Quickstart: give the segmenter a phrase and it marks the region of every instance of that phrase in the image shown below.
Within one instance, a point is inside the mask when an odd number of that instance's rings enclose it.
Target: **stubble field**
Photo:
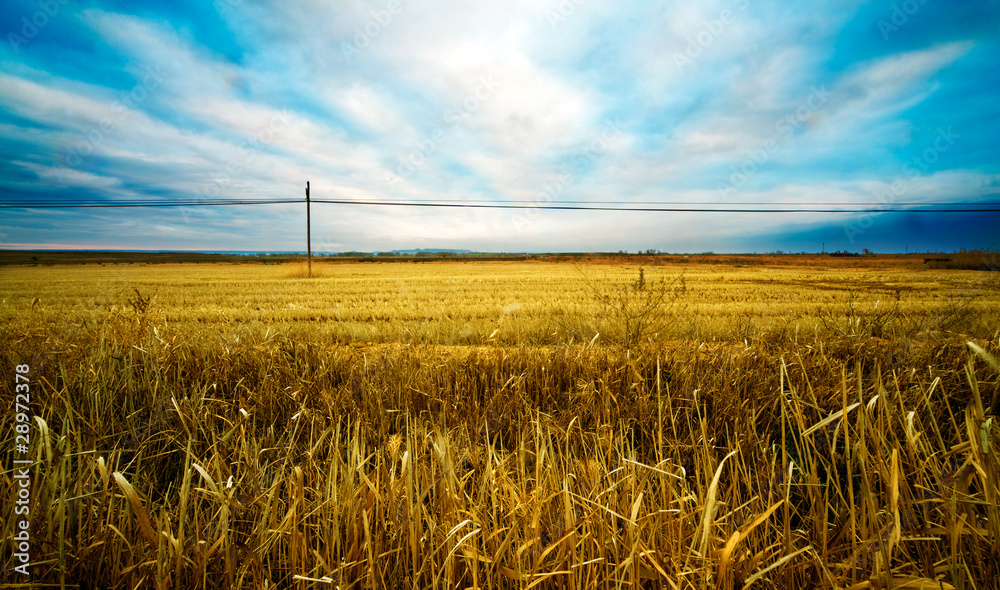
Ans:
[[[30,366],[30,505],[32,581],[93,588],[337,587],[346,588],[790,588],[987,588],[999,575],[997,378],[1000,341],[1000,284],[994,272],[926,269],[911,260],[774,259],[745,264],[634,264],[462,263],[318,264],[311,279],[296,265],[109,265],[0,268],[1,358],[7,408],[0,421],[5,459],[4,580],[16,583],[15,444],[14,367]]]

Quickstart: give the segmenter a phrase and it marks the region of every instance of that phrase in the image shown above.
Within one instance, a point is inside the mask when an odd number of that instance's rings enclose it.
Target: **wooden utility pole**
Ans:
[[[311,278],[311,224],[310,201],[310,183],[307,181],[305,192],[306,192],[307,216],[307,248],[308,270],[308,277]]]

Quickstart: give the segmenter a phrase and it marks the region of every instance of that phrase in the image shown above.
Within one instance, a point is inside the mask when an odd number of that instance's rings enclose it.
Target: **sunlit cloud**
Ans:
[[[861,2],[815,3],[790,9],[784,3],[740,0],[668,6],[637,2],[609,4],[521,1],[498,4],[428,0],[326,2],[219,2],[181,8],[138,2],[69,3],[29,38],[17,27],[38,5],[17,0],[0,7],[9,31],[0,53],[0,189],[7,198],[43,201],[56,199],[303,198],[307,179],[316,199],[577,202],[789,203],[937,203],[1000,200],[998,125],[996,10],[941,10],[928,5],[886,35],[878,24],[892,9]],[[744,251],[842,249],[920,249],[922,235],[907,235],[911,215],[888,214],[853,236],[848,215],[807,213],[789,215],[427,209],[315,204],[312,230],[320,251],[449,248],[494,251],[585,251],[589,250]],[[199,250],[304,250],[304,207],[292,204],[204,209],[3,210],[0,246]],[[974,223],[971,216],[921,216],[938,230],[934,245],[986,247],[992,238],[981,213]]]

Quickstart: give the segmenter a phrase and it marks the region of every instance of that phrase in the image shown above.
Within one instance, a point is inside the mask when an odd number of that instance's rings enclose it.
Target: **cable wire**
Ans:
[[[173,200],[151,201],[147,200],[85,201],[0,201],[0,208],[7,209],[15,208],[22,209],[56,209],[79,208],[118,208],[141,207],[190,207],[277,204],[304,203],[304,199],[237,200]]]
[[[498,203],[492,202],[448,200],[416,200],[398,201],[339,199],[311,199],[311,203],[403,207],[518,209],[552,210],[699,213],[975,213],[1000,212],[1000,202],[991,201],[940,203],[926,203],[912,202],[887,204],[867,203],[840,203],[830,202],[790,204],[786,202],[751,202],[739,203],[672,201],[640,201],[629,203],[617,201],[555,201],[544,203],[522,200],[515,200]],[[0,209],[45,209],[224,206],[286,204],[305,203],[306,199],[222,199],[104,200],[61,199],[42,201],[14,200],[0,200]],[[640,206],[636,205],[672,205],[668,206]]]
[[[799,208],[738,208],[728,207],[723,209],[695,207],[701,203],[691,203],[692,207],[633,207],[629,206],[617,207],[568,205],[560,204],[482,204],[449,202],[377,201],[344,200],[336,199],[312,199],[312,203],[343,204],[383,206],[435,207],[462,208],[520,209],[643,212],[687,212],[710,213],[955,213],[1000,212],[1000,207],[983,208],[975,204],[968,204],[977,208],[906,209],[869,205],[862,209],[826,208],[828,209]],[[919,205],[924,207],[935,206],[949,207],[956,204],[941,204],[930,203]]]

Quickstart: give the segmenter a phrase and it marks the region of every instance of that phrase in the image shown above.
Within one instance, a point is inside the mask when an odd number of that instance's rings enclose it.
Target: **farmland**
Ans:
[[[395,342],[437,344],[566,345],[574,328],[589,340],[598,331],[593,315],[601,311],[594,296],[634,280],[640,265],[583,265],[532,263],[430,264],[316,264],[314,280],[304,280],[306,265],[192,265],[73,267],[13,267],[3,270],[7,282],[0,309],[8,319],[64,330],[82,321],[131,320],[170,327],[188,336],[235,333],[236,328],[277,330],[295,337],[328,342]],[[659,339],[729,340],[792,330],[813,335],[818,325],[846,312],[852,300],[860,313],[893,310],[893,319],[913,334],[925,329],[955,328],[987,336],[997,317],[995,305],[997,279],[989,273],[922,270],[912,261],[879,268],[827,258],[838,266],[744,266],[674,265],[645,267],[650,282],[683,277],[687,293],[677,301],[675,322]],[[137,311],[133,301],[148,298],[149,306]]]
[[[297,264],[26,265],[0,267],[1,376],[13,385],[17,364],[31,367],[31,550],[35,579],[84,587],[607,588],[620,586],[677,588],[898,587],[985,588],[996,578],[1000,536],[998,444],[1000,305],[998,273],[929,268],[913,258],[732,258],[725,261],[654,260],[610,263],[440,261],[385,264],[349,262],[315,264],[312,278]],[[14,457],[15,413],[0,417],[7,482]],[[5,538],[14,536],[13,502],[4,503]],[[18,564],[5,548],[4,576]]]

